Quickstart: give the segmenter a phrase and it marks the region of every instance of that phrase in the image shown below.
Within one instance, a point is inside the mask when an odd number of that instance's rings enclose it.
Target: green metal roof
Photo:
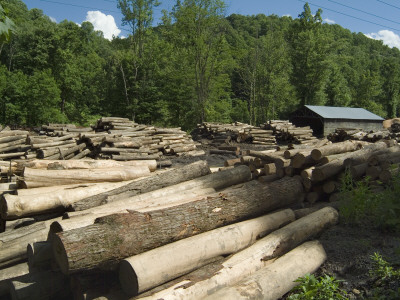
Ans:
[[[364,120],[378,120],[382,121],[385,120],[381,117],[368,111],[368,110],[361,108],[339,107],[320,106],[304,105],[309,109],[315,113],[326,119],[341,119]]]

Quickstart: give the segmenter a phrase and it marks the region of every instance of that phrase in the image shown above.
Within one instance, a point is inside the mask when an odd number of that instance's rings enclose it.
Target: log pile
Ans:
[[[388,130],[384,129],[377,131],[372,131],[366,132],[361,129],[349,128],[337,128],[334,132],[329,134],[327,137],[330,141],[335,142],[341,142],[347,140],[365,141],[373,143],[380,140],[385,139],[389,139],[393,137]]]
[[[303,127],[297,127],[289,121],[281,120],[271,120],[265,124],[261,127],[268,130],[272,130],[276,138],[277,142],[287,144],[287,143],[298,144],[306,143],[317,139],[313,134],[313,130],[309,126]]]
[[[206,153],[196,150],[196,145],[190,136],[179,128],[158,128],[151,126],[137,124],[124,118],[103,117],[99,119],[93,127],[78,128],[71,124],[55,124],[43,125],[37,136],[27,131],[15,130],[4,130],[0,132],[0,160],[23,159],[29,159],[36,158],[54,160],[61,159],[65,160],[74,159],[80,159],[85,157],[120,160],[118,161],[159,159],[162,155],[202,155]]]
[[[287,208],[299,204],[302,198],[303,186],[297,178],[287,176],[268,183],[251,180],[252,176],[249,166],[241,165],[212,174],[204,160],[181,168],[164,171],[151,176],[123,183],[68,183],[68,185],[36,188],[26,190],[18,189],[12,194],[3,194],[0,209],[5,231],[0,234],[0,297],[8,293],[15,299],[94,299],[98,297],[124,299],[138,295],[150,299],[171,299],[177,296],[186,299],[196,299],[211,297],[211,292],[218,292],[218,299],[228,299],[233,290],[224,290],[257,281],[282,266],[293,274],[279,290],[270,288],[270,279],[261,280],[262,292],[281,296],[291,288],[295,277],[317,270],[326,258],[323,248],[317,241],[304,243],[338,221],[338,214],[334,208],[325,208],[296,220],[294,210]],[[66,161],[37,160],[30,162],[17,162],[16,170],[24,169],[23,174],[36,170],[43,172],[88,170],[92,166],[108,168],[111,161],[94,161],[90,160]],[[207,275],[200,281],[189,283],[190,274],[200,271]],[[58,177],[53,172],[45,181],[59,182],[60,178],[69,178],[65,175]],[[296,265],[299,260],[303,263],[301,269]],[[176,287],[165,286],[152,290],[167,283]],[[34,173],[35,178],[40,178],[44,175]],[[76,172],[72,179],[80,180]],[[63,218],[58,216],[67,210]],[[270,159],[279,165],[279,160]],[[283,272],[280,278],[289,275]],[[284,210],[270,213],[279,208]],[[232,254],[228,259],[221,258]]]

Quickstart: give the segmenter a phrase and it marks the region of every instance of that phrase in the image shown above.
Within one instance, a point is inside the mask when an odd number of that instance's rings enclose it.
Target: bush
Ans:
[[[296,282],[299,282],[299,285],[295,287],[292,291],[293,293],[286,299],[293,300],[325,300],[336,299],[334,300],[348,299],[346,296],[346,292],[340,288],[340,281],[333,277],[327,275],[316,278],[314,275],[306,274],[305,276],[297,279]]]
[[[362,181],[354,182],[351,177],[350,173],[346,171],[345,175],[342,179],[340,210],[341,220],[343,223],[352,225],[355,224],[361,225],[367,222],[380,229],[396,231],[400,231],[400,199],[398,196],[400,192],[400,175],[397,173],[392,180],[390,184],[388,184],[382,192],[376,193],[372,192],[370,188],[370,179],[366,176]]]

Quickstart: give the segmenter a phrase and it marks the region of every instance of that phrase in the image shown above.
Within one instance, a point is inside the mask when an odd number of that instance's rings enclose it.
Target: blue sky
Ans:
[[[335,23],[354,32],[361,32],[372,38],[381,39],[390,46],[400,47],[400,5],[400,1],[396,0],[314,0],[308,1],[313,12],[319,7],[323,9],[322,18],[328,23]],[[117,7],[115,0],[24,0],[29,9],[36,8],[43,9],[45,14],[59,22],[65,19],[79,23],[88,20],[92,22],[97,30],[102,30],[107,38],[111,38],[112,34],[121,36],[128,35],[127,27],[123,27],[121,23],[122,16]],[[296,19],[301,12],[306,1],[296,0],[226,0],[227,8],[227,15],[234,13],[246,15],[252,15],[262,13],[267,15],[274,14],[279,16],[288,15]],[[177,0],[159,0],[163,3],[155,9],[155,22],[157,22],[162,9],[170,10]]]

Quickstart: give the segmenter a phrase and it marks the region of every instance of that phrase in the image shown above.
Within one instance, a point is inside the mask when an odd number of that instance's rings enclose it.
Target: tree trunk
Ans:
[[[326,253],[321,243],[317,241],[311,241],[303,244],[292,250],[288,253],[277,259],[269,265],[244,279],[238,283],[232,286],[224,288],[202,299],[207,300],[215,299],[224,300],[229,300],[233,299],[238,300],[255,299],[266,300],[274,300],[281,297],[300,283],[294,281],[307,274],[313,273],[324,263],[327,258]]]
[[[345,141],[343,142],[335,143],[321,147],[322,148],[313,149],[311,153],[312,158],[317,161],[318,160],[319,160],[324,156],[354,151],[360,149],[362,145],[358,142],[350,141]]]
[[[38,241],[40,242],[29,243],[27,246],[27,250],[28,264],[30,272],[41,269],[46,270],[51,269],[53,258],[53,254],[51,242],[45,241]]]
[[[43,186],[48,186],[72,184],[77,183],[100,182],[117,182],[130,180],[146,176],[150,174],[149,168],[145,166],[136,166],[138,167],[130,168],[126,167],[109,169],[93,169],[71,170],[45,170],[25,168],[23,176],[25,177],[22,183],[26,188],[30,188],[29,183],[32,182],[37,182],[36,187]]]
[[[321,233],[324,229],[337,223],[338,219],[338,212],[329,206],[306,216],[289,224],[284,227],[273,232],[249,247],[233,255],[224,262],[212,274],[206,274],[200,279],[195,280],[183,277],[181,283],[175,284],[173,287],[163,290],[148,297],[140,298],[142,300],[154,300],[158,299],[169,300],[173,299],[190,300],[201,299],[224,287],[233,285],[239,282],[244,278],[252,274],[270,264],[270,260],[280,256],[289,251],[306,240]]]
[[[114,267],[123,258],[141,253],[174,241],[252,217],[258,216],[274,209],[295,203],[302,192],[302,184],[295,179],[287,177],[267,185],[256,182],[250,182],[239,188],[232,188],[201,200],[149,213],[132,212],[128,214],[117,214],[97,219],[96,224],[82,228],[55,234],[53,242],[55,257],[62,271],[67,274],[86,269]],[[147,234],[152,231],[151,237]]]
[[[255,242],[257,238],[261,237],[296,219],[292,210],[284,210],[279,212],[254,219],[216,229],[176,242],[154,249],[126,259],[121,262],[119,270],[119,276],[122,288],[129,295],[133,296],[185,274],[206,264],[211,258],[223,255],[227,255],[241,250]],[[168,256],[168,260],[164,259]]]
[[[132,196],[152,191],[176,184],[209,174],[211,172],[206,161],[200,161],[183,167],[179,169],[174,169],[146,178],[140,179],[120,188],[116,189],[87,198],[81,200],[70,206],[70,211],[76,211],[83,210],[98,206],[106,203],[108,197],[130,191]]]
[[[349,167],[361,164],[367,162],[372,155],[377,152],[380,151],[388,149],[387,147],[388,147],[386,143],[382,142],[378,142],[373,144],[365,146],[363,149],[357,151],[357,156],[355,157],[349,158],[344,161],[344,165],[345,167]],[[397,149],[400,154],[400,148],[396,147],[397,148],[395,148],[394,147],[389,149]]]

